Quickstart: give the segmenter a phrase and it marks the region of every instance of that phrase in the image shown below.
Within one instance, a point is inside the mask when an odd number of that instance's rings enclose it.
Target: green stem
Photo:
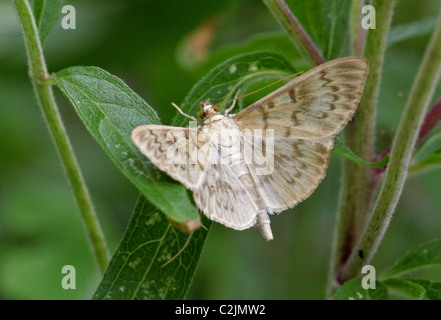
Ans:
[[[14,0],[19,19],[21,23],[27,51],[30,68],[30,77],[40,106],[44,115],[53,139],[62,162],[82,217],[83,223],[100,271],[104,273],[110,258],[105,240],[91,201],[90,197],[63,124],[54,98],[47,70],[36,24],[29,3],[24,0]]]
[[[351,254],[346,265],[340,275],[340,280],[344,281],[356,277],[360,272],[362,266],[369,263],[373,257],[387,229],[400,196],[406,179],[413,150],[418,137],[423,120],[441,74],[441,11],[417,75],[415,79],[393,142],[390,159],[381,188],[374,206],[369,215],[369,221],[360,239]]]
[[[364,4],[364,0],[352,0],[350,15],[350,24],[349,29],[350,27],[350,39],[351,49],[352,55],[359,56],[363,55],[363,46],[364,44],[365,30],[361,27],[362,13],[361,11]]]
[[[366,82],[363,95],[354,118],[348,125],[345,133],[346,143],[352,151],[367,161],[372,161],[374,154],[375,119],[380,82],[387,37],[392,17],[395,0],[374,0],[373,5],[376,9],[376,29],[369,30],[366,40],[364,56],[370,61],[370,70]],[[337,274],[348,258],[360,234],[370,207],[375,184],[371,168],[349,161],[345,161],[343,167],[342,180],[336,230],[330,268],[328,292],[330,295],[340,284],[337,279]]]
[[[325,61],[314,43],[302,26],[283,0],[264,0],[264,2],[281,25],[285,30],[304,57],[314,66],[324,63]]]

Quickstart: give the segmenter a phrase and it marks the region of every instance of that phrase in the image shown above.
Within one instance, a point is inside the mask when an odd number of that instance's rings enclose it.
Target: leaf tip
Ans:
[[[188,220],[184,222],[178,222],[170,220],[169,220],[171,224],[179,229],[184,232],[189,233],[194,231],[201,227],[201,221],[198,217],[198,219],[192,220]]]

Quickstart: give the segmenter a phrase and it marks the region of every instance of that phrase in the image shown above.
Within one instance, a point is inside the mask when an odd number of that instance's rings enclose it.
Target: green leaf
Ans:
[[[335,137],[334,142],[334,147],[333,152],[347,159],[359,164],[372,167],[381,167],[386,165],[388,161],[389,157],[390,156],[386,156],[379,161],[375,162],[369,162],[365,161],[362,159],[357,155],[344,143],[344,139],[341,134],[339,134]]]
[[[158,208],[170,218],[180,214],[188,218],[178,210],[184,210],[188,200],[183,186],[168,179],[142,156],[130,141],[130,133],[136,126],[148,123],[160,123],[156,113],[138,96],[119,79],[98,68],[92,67],[72,67],[61,71],[54,75],[54,79],[70,101],[92,135],[124,174],[138,187],[151,204]],[[187,237],[166,223],[161,215],[155,215],[162,219],[157,226],[147,230],[139,227],[141,217],[155,209],[143,201],[145,208],[139,203],[119,250],[113,258],[103,281],[96,294],[95,299],[161,298],[174,299],[181,298],[185,295],[195,271],[198,258],[202,249],[206,231],[200,229],[196,231],[186,250],[182,253],[182,257],[162,269],[158,267],[167,261],[165,255],[158,252],[167,252],[169,258],[182,247]],[[201,100],[209,100],[213,102],[225,101],[233,97],[240,87],[244,92],[253,82],[279,78],[296,72],[283,56],[269,52],[255,52],[231,58],[215,68],[194,87],[180,106],[184,112],[197,116],[198,104]],[[136,268],[128,269],[125,260],[127,256],[123,252],[132,252],[131,248],[141,248],[147,243],[157,242],[162,239],[161,244],[148,252],[140,252],[151,264],[140,264]],[[185,126],[189,120],[177,114],[172,125]],[[165,272],[166,268],[177,272],[177,281],[183,281],[179,286],[174,279]],[[130,290],[136,294],[118,293],[117,290]],[[186,252],[191,256],[193,260],[184,257]],[[139,286],[129,285],[132,281]],[[205,220],[204,225],[209,226],[209,222]],[[168,206],[172,211],[163,209]],[[169,288],[176,288],[172,293]],[[171,194],[176,189],[176,195]],[[180,274],[185,270],[185,276]],[[182,190],[183,194],[178,194]]]
[[[155,111],[120,79],[97,67],[71,67],[55,73],[54,78],[61,91],[69,98],[77,113],[91,134],[115,164],[141,192],[146,198],[158,208],[170,219],[179,223],[184,223],[190,220],[198,219],[199,215],[190,198],[185,187],[173,181],[164,173],[151,164],[139,151],[132,142],[130,136],[133,129],[138,126],[153,123],[159,125],[160,121]]]
[[[425,290],[425,294],[423,298],[425,300],[441,300],[441,283],[428,281],[429,280],[424,280],[406,279],[407,281],[412,282],[424,288]]]
[[[418,147],[415,151],[413,155],[412,164],[409,171],[412,173],[418,172],[435,167],[441,165],[441,126],[432,132]]]
[[[429,35],[433,30],[436,22],[436,17],[430,17],[422,19],[413,22],[392,27],[390,32],[388,36],[387,45],[389,47],[399,42],[407,40],[416,37],[425,35]]]
[[[430,155],[437,152],[441,147],[441,126],[430,133],[424,140],[417,148],[414,153],[413,158],[413,160],[417,162],[422,160],[426,158]]]
[[[303,1],[291,0],[286,2],[293,13],[314,42],[321,49],[323,56],[327,60],[331,60],[339,57],[345,45],[347,44],[349,28],[349,17],[351,1],[343,0],[313,0]]]
[[[441,149],[438,149],[433,153],[428,156],[424,159],[412,165],[409,169],[409,173],[416,173],[435,168],[439,168],[441,165]]]
[[[212,103],[218,103],[232,99],[239,89],[241,89],[241,94],[245,94],[248,87],[256,82],[264,80],[275,80],[297,72],[292,66],[284,57],[276,53],[265,51],[258,51],[251,53],[244,54],[229,59],[215,68],[196,85],[192,89],[184,101],[180,106],[183,111],[188,114],[197,117],[199,112],[198,105],[200,101],[208,100]],[[178,126],[185,126],[189,120],[178,114],[173,120],[173,125]],[[235,112],[239,111],[243,105],[243,99],[241,99],[236,107]],[[278,87],[271,87],[272,92]],[[227,104],[223,104],[225,109]]]
[[[324,37],[325,21],[324,22],[323,5],[322,0],[311,0],[305,1],[291,0],[287,0],[286,2],[288,6],[296,17],[302,26],[315,43],[317,45],[321,48],[323,48],[323,45],[326,40]]]
[[[390,279],[383,280],[383,284],[390,290],[396,291],[419,300],[441,300],[441,283],[435,283],[430,281],[424,280],[394,278]]]
[[[170,260],[185,244],[190,235],[173,228],[164,216],[151,204],[142,195],[138,200],[130,222],[121,242],[108,267],[102,281],[97,289],[93,299],[106,300],[110,299],[117,300],[184,299],[193,278],[200,256],[202,247],[208,231],[202,228],[198,229],[193,235],[189,244],[177,258],[163,268],[160,267]],[[206,227],[211,224],[207,220]]]
[[[131,131],[139,125],[154,123],[160,123],[157,115],[151,107],[118,78],[101,69],[94,67],[71,67],[55,73],[54,78],[60,88],[69,99],[83,122],[91,134],[117,166],[138,188],[147,199],[164,212],[168,218],[179,223],[185,223],[190,220],[197,220],[199,216],[189,197],[184,186],[173,181],[164,173],[151,164],[137,149],[133,144],[130,137]],[[198,103],[203,100],[208,100],[217,102],[224,101],[234,96],[240,86],[244,90],[254,81],[261,80],[267,78],[278,78],[290,72],[294,73],[293,69],[282,56],[273,53],[261,52],[242,55],[229,60],[214,69],[193,88],[181,107],[187,113],[197,116],[198,110]],[[172,125],[184,126],[188,123],[188,119],[178,115]]]
[[[387,278],[395,276],[423,267],[427,266],[441,263],[441,239],[437,239],[422,245],[411,251],[402,258],[392,267],[383,274],[381,278]]]
[[[322,0],[324,20],[324,37],[325,41],[323,49],[323,55],[326,60],[331,60],[337,58],[340,54],[348,39],[347,40],[349,29],[349,17],[351,5],[351,1],[343,0]]]
[[[40,40],[42,44],[43,44],[49,34],[58,21],[62,8],[64,4],[64,0],[33,0],[31,4],[35,19],[39,32]]]
[[[332,298],[332,300],[389,300],[389,295],[385,286],[380,282],[376,280],[376,285],[375,289],[364,289],[361,285],[361,278],[357,278],[351,280],[346,283],[336,292]]]

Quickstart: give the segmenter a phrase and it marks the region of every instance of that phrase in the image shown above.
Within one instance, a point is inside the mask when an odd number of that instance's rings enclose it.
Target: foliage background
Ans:
[[[67,182],[36,102],[28,75],[23,41],[11,0],[0,0],[0,295],[0,299],[89,299],[100,280]],[[242,42],[261,32],[278,31],[279,27],[267,9],[260,1],[250,0],[201,1],[76,1],[65,2],[75,6],[77,15],[77,30],[63,30],[59,22],[45,42],[46,60],[51,73],[73,65],[91,65],[98,66],[121,78],[159,112],[164,124],[168,124],[175,112],[169,102],[180,103],[194,84],[208,71],[210,67],[184,68],[177,59],[183,38],[207,18],[216,14],[219,22],[212,49]],[[266,244],[256,229],[238,232],[213,223],[188,298],[201,299],[320,299],[324,298],[339,186],[340,158],[333,154],[327,177],[312,196],[292,210],[271,218],[275,241]],[[116,249],[131,215],[138,192],[115,167],[85,129],[67,100],[55,89],[62,115],[112,251]],[[441,227],[440,169],[409,177],[391,226],[373,262],[379,273],[408,251],[420,244],[439,236]],[[379,103],[377,151],[389,144],[396,127],[414,76],[429,36],[422,36],[395,44],[387,50]],[[439,0],[402,0],[397,3],[393,26],[432,16],[438,12]],[[77,290],[61,289],[61,267],[67,264],[74,265],[77,271]],[[441,280],[441,269],[428,270],[431,280]],[[435,98],[441,94],[439,87]]]

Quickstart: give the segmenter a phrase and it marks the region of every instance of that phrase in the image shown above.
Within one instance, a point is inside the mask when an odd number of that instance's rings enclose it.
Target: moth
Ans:
[[[186,128],[151,124],[139,126],[133,130],[131,137],[135,145],[153,164],[192,191],[197,207],[210,219],[237,230],[243,230],[257,225],[266,240],[273,240],[269,214],[278,213],[294,206],[308,197],[316,188],[325,176],[335,135],[341,131],[353,116],[361,97],[369,67],[368,60],[360,57],[343,57],[320,65],[299,76],[236,114],[229,114],[235,103],[221,115],[217,105],[213,105],[206,101],[200,103],[199,108],[202,125]]]

